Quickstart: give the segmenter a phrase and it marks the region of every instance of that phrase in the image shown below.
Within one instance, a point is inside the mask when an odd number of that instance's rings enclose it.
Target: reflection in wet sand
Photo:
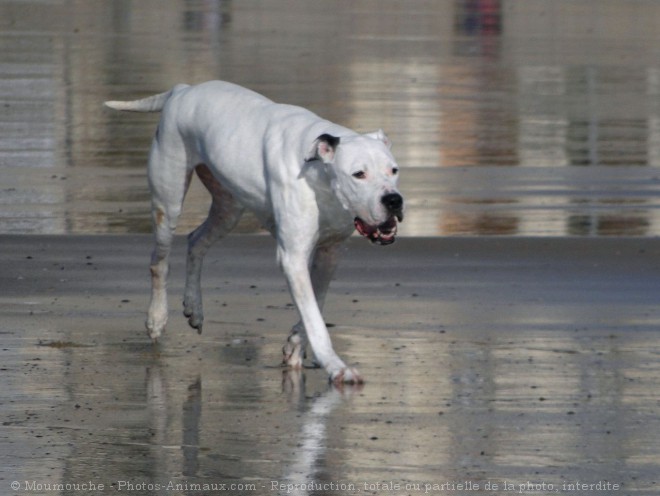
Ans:
[[[363,131],[383,127],[394,141],[409,209],[400,233],[407,236],[466,235],[555,236],[548,238],[406,239],[379,253],[352,242],[326,310],[339,351],[367,376],[366,388],[349,396],[329,388],[324,374],[313,370],[283,376],[278,364],[282,339],[296,318],[265,236],[231,238],[208,258],[205,279],[208,327],[204,336],[191,335],[177,314],[161,346],[152,347],[143,332],[148,237],[3,237],[0,246],[0,381],[0,494],[20,480],[19,495],[30,491],[26,483],[75,484],[85,481],[142,494],[174,494],[165,487],[180,484],[179,494],[200,494],[194,484],[235,485],[232,494],[277,494],[280,483],[336,481],[354,485],[360,494],[381,494],[377,485],[398,484],[406,494],[422,494],[426,484],[470,482],[481,487],[469,494],[494,496],[485,484],[612,482],[622,485],[619,494],[657,495],[660,464],[658,306],[660,207],[660,4],[654,1],[580,0],[438,0],[433,2],[197,0],[0,2],[0,233],[141,233],[150,231],[144,162],[157,116],[104,113],[101,101],[156,93],[183,80],[231,79],[282,101],[306,106],[323,116]],[[180,226],[182,233],[195,227],[207,213],[206,196],[195,182]],[[181,286],[184,240],[178,241],[172,286]],[[240,230],[259,230],[248,217]]]
[[[296,320],[266,237],[231,238],[207,260],[206,290],[208,327],[202,337],[189,330],[177,309],[164,340],[155,348],[145,336],[142,323],[148,281],[134,282],[149,250],[149,237],[52,237],[37,246],[23,237],[3,238],[3,277],[14,282],[3,297],[0,356],[4,400],[0,400],[0,486],[17,480],[77,483],[87,479],[106,486],[188,484],[181,494],[194,494],[191,484],[244,484],[236,494],[274,494],[273,485],[308,482],[353,484],[361,493],[377,494],[376,483],[418,484],[469,481],[482,487],[478,495],[494,494],[483,489],[485,483],[536,481],[550,483],[605,480],[623,485],[630,493],[655,494],[659,455],[657,396],[659,369],[657,288],[659,244],[652,239],[537,239],[505,238],[405,240],[379,252],[355,239],[332,288],[326,311],[338,351],[365,374],[368,383],[359,391],[331,390],[321,369],[283,375],[279,363],[287,328]],[[178,239],[171,274],[183,274],[185,239]],[[388,281],[375,265],[388,267]]]
[[[583,169],[585,185],[609,174],[655,177],[660,161],[660,72],[657,67],[659,5],[654,2],[572,1],[446,0],[412,6],[389,0],[362,6],[338,2],[311,3],[300,0],[287,0],[276,5],[261,2],[146,0],[140,2],[6,3],[0,5],[0,106],[0,205],[0,231],[18,233],[146,232],[150,229],[144,162],[157,117],[117,115],[103,110],[99,104],[108,98],[127,99],[161,91],[181,81],[195,82],[222,77],[253,88],[279,101],[306,106],[323,116],[359,130],[384,128],[392,138],[412,205],[423,202],[423,228],[402,226],[402,235],[485,234],[532,235],[656,235],[660,233],[655,191],[613,189],[609,197],[626,203],[632,194],[639,200],[633,213],[612,204],[605,210],[588,202],[568,184],[551,208],[540,208],[511,193],[500,215],[483,203],[455,216],[454,208],[443,201],[444,188],[433,171],[448,168],[476,168],[485,174],[470,173],[471,182],[455,182],[451,197],[488,183],[493,174],[485,169],[514,168],[503,175],[536,179],[539,190],[551,186],[553,174],[565,175],[564,169]],[[180,229],[189,231],[206,215],[207,199],[201,188],[195,187]],[[240,229],[250,233],[259,228],[248,218]],[[435,191],[428,203],[427,189]]]
[[[4,409],[4,444],[13,446],[14,462],[5,466],[6,477],[49,481],[55,473],[62,483],[78,483],[82,477],[123,488],[159,488],[238,484],[247,489],[234,494],[317,494],[307,488],[333,483],[360,489],[386,483],[405,485],[466,481],[483,486],[488,482],[539,480],[557,484],[565,480],[597,481],[602,479],[649,488],[657,461],[657,440],[653,434],[654,402],[649,394],[657,381],[654,339],[584,332],[545,332],[528,322],[525,330],[508,333],[501,328],[493,337],[470,335],[460,337],[461,328],[443,335],[406,330],[406,334],[380,330],[381,340],[366,328],[367,337],[354,342],[362,369],[393,371],[389,374],[375,374],[363,391],[346,400],[312,371],[305,373],[310,386],[292,394],[277,387],[278,370],[254,365],[201,365],[202,382],[212,383],[202,389],[197,379],[185,382],[201,368],[190,347],[171,349],[145,371],[138,347],[124,347],[121,375],[105,374],[104,360],[117,359],[96,347],[84,362],[80,352],[53,351],[54,363],[42,354],[41,370],[51,376],[58,355],[69,355],[69,372],[83,366],[95,379],[92,387],[84,375],[41,377],[41,386],[29,381],[5,391],[16,402],[22,391],[33,396],[27,411]],[[45,389],[61,390],[60,380],[71,396],[65,403],[34,394]],[[142,393],[136,391],[133,377],[141,368],[148,385]],[[279,343],[269,337],[260,353],[265,357],[277,352]],[[244,390],[240,393],[217,379],[226,374]],[[35,354],[6,364],[13,370],[35,359]],[[133,399],[121,394],[121,389],[134,390]],[[213,361],[213,353],[203,353],[203,362]],[[383,350],[375,355],[362,352],[374,348]],[[352,336],[341,332],[340,339],[353,340]]]
[[[183,431],[182,440],[183,460],[184,460],[182,472],[184,476],[189,477],[197,475],[199,468],[198,456],[199,454],[200,441],[199,437],[200,431],[200,420],[202,412],[202,386],[201,377],[198,377],[194,382],[188,386],[189,395],[183,406]]]
[[[292,405],[302,413],[298,416],[301,428],[295,457],[285,469],[282,480],[277,487],[280,491],[299,496],[304,496],[332,488],[336,490],[344,490],[352,485],[350,483],[333,481],[325,481],[324,469],[329,444],[327,430],[327,425],[333,412],[342,401],[347,401],[353,393],[361,389],[347,386],[341,390],[329,385],[328,390],[310,399],[306,398],[305,379],[301,371],[285,371],[284,380],[285,387],[292,399]]]

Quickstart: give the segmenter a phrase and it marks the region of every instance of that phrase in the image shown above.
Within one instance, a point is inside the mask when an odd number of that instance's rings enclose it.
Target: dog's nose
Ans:
[[[403,199],[401,195],[397,193],[391,193],[384,195],[381,199],[382,204],[385,206],[390,213],[400,213],[402,209],[403,205]]]

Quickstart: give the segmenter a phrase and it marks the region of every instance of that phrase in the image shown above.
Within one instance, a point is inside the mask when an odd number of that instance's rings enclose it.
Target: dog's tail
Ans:
[[[142,99],[131,101],[108,101],[104,102],[104,105],[115,110],[138,112],[160,112],[169,98],[176,92],[181,89],[188,87],[190,85],[180,84],[168,91]]]

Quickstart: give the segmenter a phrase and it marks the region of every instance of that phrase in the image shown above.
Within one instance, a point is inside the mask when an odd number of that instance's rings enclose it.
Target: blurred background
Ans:
[[[660,230],[660,2],[649,0],[356,0],[20,0],[0,0],[0,233],[133,233],[150,231],[146,159],[158,115],[115,113],[101,106],[106,99],[134,99],[166,90],[176,83],[223,79],[247,86],[279,102],[302,105],[328,119],[364,132],[383,127],[394,143],[393,150],[402,168],[402,189],[408,201],[407,217],[399,232],[406,236],[471,235],[568,236],[658,236]],[[192,185],[179,232],[191,231],[206,215],[208,199],[201,185]],[[240,226],[241,232],[259,232],[249,215]]]

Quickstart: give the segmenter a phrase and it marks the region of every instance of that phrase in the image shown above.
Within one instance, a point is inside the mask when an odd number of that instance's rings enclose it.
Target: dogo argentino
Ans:
[[[227,82],[212,81],[193,86],[179,84],[167,92],[131,102],[109,101],[105,105],[120,111],[163,112],[152,143],[148,164],[148,175],[152,198],[152,216],[155,233],[155,246],[151,258],[152,292],[146,325],[150,337],[156,340],[164,330],[168,316],[166,284],[170,246],[186,192],[194,169],[213,198],[207,219],[189,235],[184,303],[184,313],[190,325],[201,333],[203,318],[200,282],[203,257],[211,245],[235,226],[245,208],[250,209],[277,240],[277,256],[301,319],[293,328],[283,350],[285,364],[293,368],[302,368],[307,341],[311,346],[317,363],[326,369],[334,383],[361,383],[362,379],[356,370],[347,366],[334,351],[321,311],[329,283],[336,266],[338,247],[355,230],[376,244],[387,245],[394,241],[398,221],[403,219],[403,199],[397,188],[398,167],[390,150],[390,143],[382,130],[363,135],[323,119],[302,107],[275,103],[260,94]]]

